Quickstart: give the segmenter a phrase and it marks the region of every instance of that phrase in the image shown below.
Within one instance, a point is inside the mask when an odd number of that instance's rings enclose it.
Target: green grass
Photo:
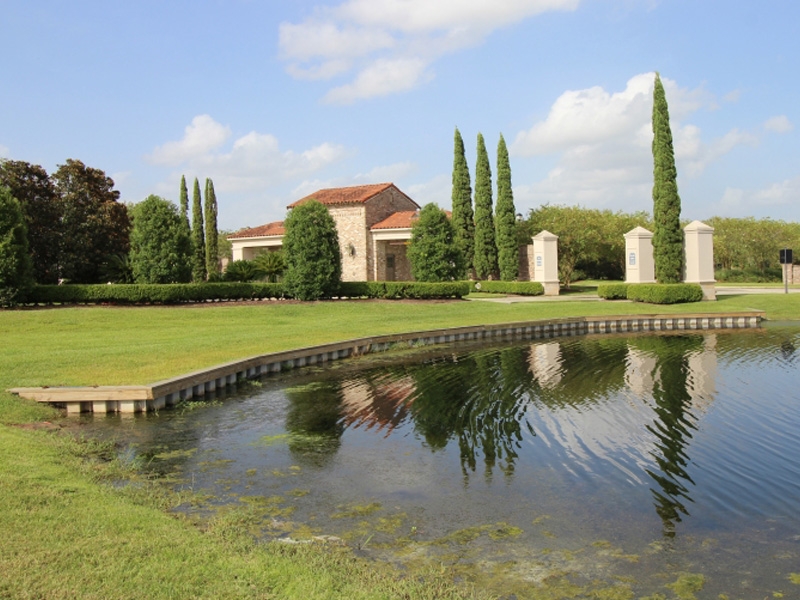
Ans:
[[[423,572],[403,577],[387,565],[367,563],[338,547],[254,545],[248,533],[252,518],[246,511],[230,513],[203,530],[163,510],[181,500],[146,482],[120,487],[111,483],[121,477],[135,477],[106,456],[109,452],[65,434],[33,429],[32,422],[59,419],[59,412],[0,391],[0,567],[0,597],[21,598],[396,598],[455,598],[475,596],[468,587],[451,585],[447,571]],[[159,307],[121,308],[101,307],[0,311],[0,390],[16,386],[146,383],[242,357],[361,336],[456,326],[588,315],[764,310],[773,320],[800,319],[800,295],[722,296],[718,302],[658,307],[624,302],[540,302],[501,304],[480,301],[414,302],[274,303],[173,308]]]

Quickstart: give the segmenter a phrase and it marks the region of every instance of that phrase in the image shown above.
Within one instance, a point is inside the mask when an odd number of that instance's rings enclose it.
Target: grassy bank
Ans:
[[[0,392],[0,531],[4,550],[0,555],[0,598],[176,598],[180,597],[325,598],[453,598],[474,596],[467,587],[450,585],[447,573],[415,573],[406,577],[387,566],[365,563],[339,547],[254,545],[248,535],[248,514],[232,514],[203,531],[163,510],[181,500],[143,481],[122,488],[113,482],[136,475],[117,463],[109,450],[48,429],[36,429],[35,422],[49,419],[58,424],[58,412]],[[87,307],[0,312],[0,390],[15,386],[145,383],[245,356],[361,336],[464,325],[589,315],[765,310],[771,320],[800,319],[800,295],[723,296],[715,303],[658,307],[627,303],[570,301],[503,304],[484,302],[369,302],[298,304],[221,305],[175,308],[148,307],[136,308]]]

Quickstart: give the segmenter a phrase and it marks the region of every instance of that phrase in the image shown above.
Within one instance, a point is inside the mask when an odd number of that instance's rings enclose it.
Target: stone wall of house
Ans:
[[[365,218],[365,205],[350,205],[348,206],[329,206],[329,211],[335,222],[337,229],[342,257],[342,281],[366,281],[368,277],[367,262],[367,257],[371,254],[368,250],[367,230],[364,226]]]

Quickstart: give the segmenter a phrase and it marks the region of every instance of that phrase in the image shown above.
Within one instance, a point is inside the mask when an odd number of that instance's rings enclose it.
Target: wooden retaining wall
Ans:
[[[9,391],[24,398],[52,404],[66,409],[67,413],[134,413],[159,410],[174,405],[182,400],[201,397],[241,381],[304,366],[315,365],[350,357],[388,350],[399,346],[426,345],[485,340],[531,340],[589,334],[754,328],[759,327],[764,315],[760,311],[746,313],[613,316],[570,318],[505,324],[470,326],[412,333],[382,335],[257,356],[231,362],[148,385],[121,386],[13,388]]]

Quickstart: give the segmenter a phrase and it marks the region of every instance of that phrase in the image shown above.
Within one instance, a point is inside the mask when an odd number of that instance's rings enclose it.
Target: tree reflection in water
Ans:
[[[421,364],[392,364],[352,374],[345,379],[332,379],[286,390],[290,403],[286,426],[290,436],[290,449],[297,458],[320,466],[339,449],[343,432],[350,427],[380,430],[386,435],[409,422],[426,446],[435,452],[444,449],[452,440],[457,444],[465,484],[483,462],[483,476],[490,481],[496,469],[507,478],[513,477],[524,441],[538,436],[529,417],[539,411],[553,413],[569,408],[584,412],[587,407],[608,401],[628,388],[629,353],[634,351],[651,357],[652,371],[644,374],[651,383],[646,392],[655,411],[655,419],[644,427],[654,436],[654,446],[649,451],[653,466],[645,470],[656,485],[651,489],[665,537],[672,537],[691,500],[687,449],[696,427],[694,423],[689,357],[703,347],[702,335],[674,335],[557,340],[429,358]]]

